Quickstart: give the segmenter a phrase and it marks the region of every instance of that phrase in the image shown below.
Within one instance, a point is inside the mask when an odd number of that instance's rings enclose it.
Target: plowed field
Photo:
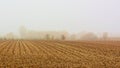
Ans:
[[[5,41],[0,41],[0,68],[120,68],[120,43],[119,41],[113,42],[112,41],[106,42],[97,42],[77,41],[45,41],[27,40],[7,40]]]

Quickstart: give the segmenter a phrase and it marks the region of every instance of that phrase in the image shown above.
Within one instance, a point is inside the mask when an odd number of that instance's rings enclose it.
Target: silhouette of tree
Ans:
[[[48,33],[46,36],[46,40],[50,40],[50,35]]]
[[[109,33],[105,32],[103,34],[103,39],[106,40],[107,40],[108,36],[108,34]]]
[[[66,38],[63,34],[62,36],[62,40],[65,40]]]
[[[76,35],[74,34],[71,35],[71,40],[76,40]]]
[[[54,40],[54,36],[50,36],[52,37],[51,40]]]
[[[11,32],[7,34],[6,35],[6,39],[11,39],[11,40],[15,39],[15,35]]]
[[[90,32],[85,34],[80,38],[83,40],[97,40],[98,39],[97,35],[93,34],[95,33]]]
[[[21,26],[19,30],[20,35],[22,39],[25,39],[26,37],[27,31],[26,27],[22,26]]]

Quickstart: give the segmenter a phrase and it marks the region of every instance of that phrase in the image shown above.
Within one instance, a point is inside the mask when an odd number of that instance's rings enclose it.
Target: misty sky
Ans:
[[[120,0],[0,0],[0,34],[4,34],[10,32],[18,33],[17,32],[18,30],[21,25],[23,25],[27,27],[28,29],[39,30],[65,30],[70,32],[71,33],[75,33],[83,31],[95,32],[99,33],[104,32],[108,32],[112,35],[116,36],[120,34]]]

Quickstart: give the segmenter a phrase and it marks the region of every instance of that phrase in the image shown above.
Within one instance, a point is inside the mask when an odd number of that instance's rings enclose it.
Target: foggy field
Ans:
[[[0,0],[0,68],[120,68],[120,0]]]
[[[120,42],[118,41],[113,42],[107,41],[109,42],[100,41],[92,42],[94,41],[89,42],[81,41],[82,42],[78,41],[40,41],[20,40],[14,41],[16,40],[9,40],[5,41],[0,41],[0,68],[6,68],[4,67],[11,68],[97,68],[106,68],[104,67],[111,68],[119,68],[120,66]]]

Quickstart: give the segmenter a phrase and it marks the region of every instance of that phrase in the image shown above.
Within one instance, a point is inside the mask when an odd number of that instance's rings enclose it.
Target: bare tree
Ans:
[[[46,40],[50,40],[50,35],[48,33],[46,36]]]
[[[63,34],[62,36],[62,40],[65,40],[66,38]]]
[[[97,40],[98,39],[97,35],[91,32],[85,34],[80,38],[83,40]]]
[[[19,31],[20,33],[21,38],[24,39],[25,38],[27,33],[27,29],[23,26],[21,26]]]
[[[107,40],[108,36],[108,34],[109,33],[105,32],[103,34],[103,40]]]

